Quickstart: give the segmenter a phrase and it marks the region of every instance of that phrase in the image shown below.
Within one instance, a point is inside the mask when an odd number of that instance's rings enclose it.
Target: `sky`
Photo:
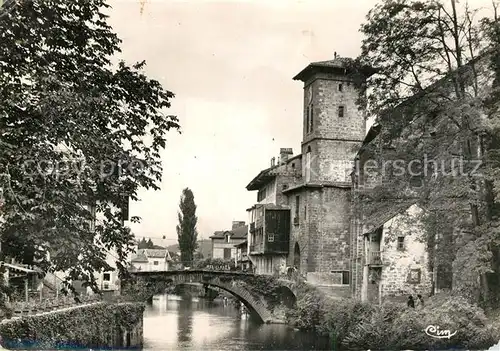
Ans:
[[[280,147],[292,147],[295,155],[299,153],[302,134],[302,105],[303,83],[291,79],[311,62],[333,59],[334,54],[353,57],[358,55],[362,38],[359,28],[366,14],[375,2],[370,0],[286,1],[189,1],[147,0],[141,8],[141,0],[112,0],[109,23],[122,40],[122,58],[129,64],[146,59],[145,72],[175,94],[169,113],[179,117],[182,133],[171,131],[168,135],[167,147],[162,154],[164,172],[160,191],[140,191],[141,202],[131,202],[130,215],[143,217],[141,224],[131,224],[137,237],[167,238],[167,244],[175,244],[178,206],[182,189],[188,187],[193,191],[197,208],[199,238],[207,238],[217,230],[230,229],[232,220],[247,220],[247,209],[255,203],[257,194],[246,190],[246,185],[263,169],[269,167],[271,158],[278,156]]]

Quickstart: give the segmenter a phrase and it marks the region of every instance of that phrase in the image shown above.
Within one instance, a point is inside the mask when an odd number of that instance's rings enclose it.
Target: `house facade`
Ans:
[[[166,271],[170,270],[172,260],[169,251],[166,249],[138,249],[135,256],[131,260],[131,270],[138,271]]]
[[[244,242],[247,238],[248,227],[244,221],[233,221],[231,230],[216,231],[210,238],[212,242],[212,249],[211,258],[216,259],[231,260],[235,260],[237,254],[237,250],[235,246]]]
[[[251,265],[248,256],[248,241],[246,240],[241,243],[236,245],[235,244],[236,249],[235,266],[239,269],[244,270],[242,271],[247,271],[251,269]]]

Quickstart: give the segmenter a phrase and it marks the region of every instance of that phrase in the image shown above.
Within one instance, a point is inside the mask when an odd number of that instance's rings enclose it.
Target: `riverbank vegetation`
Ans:
[[[296,308],[288,310],[286,316],[289,323],[298,329],[316,331],[319,335],[331,337],[332,347],[345,349],[396,350],[410,349],[415,350],[440,349],[486,349],[497,343],[500,338],[499,326],[492,319],[488,319],[481,308],[463,298],[445,294],[432,296],[421,309],[408,308],[404,303],[385,303],[381,305],[370,304],[351,299],[330,300],[324,297],[312,288],[301,287],[299,291]],[[437,326],[442,330],[448,330],[452,333],[457,332],[450,338],[435,338],[428,335],[425,331],[429,326]]]
[[[26,316],[0,324],[1,346],[10,349],[33,349],[37,350],[48,349],[71,349],[92,347],[92,348],[121,346],[124,333],[135,333],[136,339],[141,340],[144,305],[133,303],[99,303],[93,305],[69,309],[56,312],[33,316]]]

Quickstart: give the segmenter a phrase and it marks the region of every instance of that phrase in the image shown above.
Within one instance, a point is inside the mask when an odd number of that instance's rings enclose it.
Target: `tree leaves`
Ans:
[[[157,189],[162,171],[159,152],[166,146],[166,132],[179,127],[177,118],[165,114],[174,95],[163,88],[158,81],[149,79],[142,71],[146,62],[128,66],[122,61],[116,67],[111,65],[111,58],[120,51],[120,41],[107,22],[102,11],[108,7],[104,0],[78,0],[67,2],[52,0],[26,0],[9,4],[9,11],[0,18],[0,132],[2,142],[12,147],[0,149],[1,183],[5,196],[5,204],[2,209],[4,222],[0,227],[2,239],[14,234],[22,241],[34,247],[39,264],[49,266],[54,270],[69,271],[69,280],[85,276],[96,288],[94,271],[110,268],[105,260],[107,252],[113,252],[121,267],[134,245],[134,236],[122,221],[123,196],[136,200],[138,188]],[[50,263],[45,259],[47,250],[52,253]]]
[[[367,94],[366,107],[369,115],[374,115],[382,128],[377,138],[362,150],[368,157],[379,161],[378,165],[389,164],[387,170],[380,169],[370,174],[375,187],[358,196],[363,205],[363,211],[376,213],[378,207],[389,199],[405,200],[409,197],[419,201],[426,211],[422,219],[430,232],[429,245],[440,247],[434,254],[443,259],[454,259],[454,285],[465,287],[469,295],[477,286],[477,275],[483,275],[491,270],[492,251],[496,251],[493,238],[486,229],[499,213],[494,199],[498,198],[499,152],[498,140],[500,121],[498,110],[499,97],[497,85],[500,40],[497,16],[476,21],[478,11],[465,4],[460,9],[454,1],[421,1],[385,0],[370,11],[361,30],[365,35],[358,63],[373,67],[377,70],[360,93]],[[447,231],[443,228],[454,228],[451,238],[439,234]],[[468,259],[474,250],[478,252],[474,260]],[[432,224],[437,215],[441,225]],[[404,166],[396,167],[396,161]]]

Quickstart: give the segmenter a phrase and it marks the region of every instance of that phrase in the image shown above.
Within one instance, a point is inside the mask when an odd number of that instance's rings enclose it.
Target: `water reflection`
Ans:
[[[154,298],[153,305],[148,307],[145,313],[144,324],[145,351],[158,350],[279,350],[325,350],[330,349],[327,340],[320,338],[313,334],[294,331],[284,325],[261,325],[255,319],[242,316],[239,310],[230,304],[225,306],[220,302],[211,302],[201,299],[182,298],[174,295],[165,295]]]
[[[184,312],[177,314],[178,326],[177,330],[178,338],[178,342],[182,344],[189,343],[192,339],[191,340],[193,321],[193,306],[191,298],[187,298],[179,301],[179,310]]]

